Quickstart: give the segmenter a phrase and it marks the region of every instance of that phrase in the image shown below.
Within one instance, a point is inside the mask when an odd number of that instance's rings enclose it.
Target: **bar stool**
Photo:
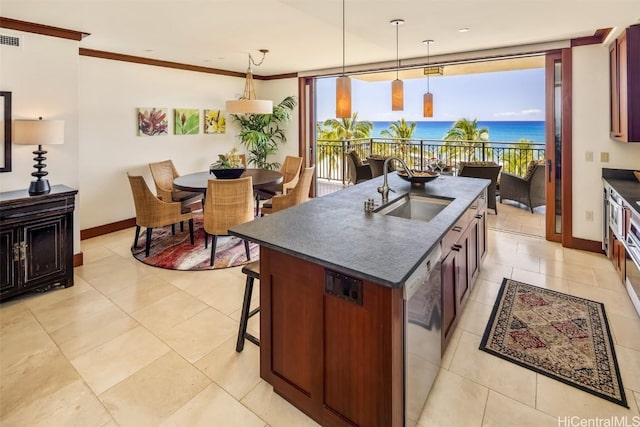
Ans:
[[[247,325],[249,319],[260,311],[260,306],[250,311],[250,307],[254,281],[256,279],[260,280],[260,265],[258,260],[245,265],[242,269],[242,273],[247,275],[243,304],[236,347],[236,352],[242,352],[244,347],[245,339],[249,340],[256,345],[260,347],[260,343],[259,339],[247,332]]]

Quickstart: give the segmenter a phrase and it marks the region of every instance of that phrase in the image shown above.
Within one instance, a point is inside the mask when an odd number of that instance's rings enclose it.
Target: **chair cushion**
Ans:
[[[472,162],[460,162],[461,167],[462,166],[484,166],[482,167],[491,166],[498,166],[496,165],[498,164],[493,161],[474,161]]]
[[[533,174],[538,164],[544,164],[544,161],[534,160],[532,160],[528,165],[524,175],[523,178],[525,180],[529,180],[529,179]]]
[[[198,192],[194,192],[177,190],[177,191],[172,192],[172,195],[173,201],[177,202],[181,202],[194,198],[202,198],[203,194]]]

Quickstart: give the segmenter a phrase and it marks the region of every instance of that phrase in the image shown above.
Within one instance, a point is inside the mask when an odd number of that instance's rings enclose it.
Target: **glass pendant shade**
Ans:
[[[433,117],[433,96],[430,92],[429,87],[429,74],[427,74],[427,91],[424,95],[423,102],[423,117]],[[427,64],[426,69],[429,69],[430,59],[429,51],[429,47],[433,40],[425,40],[421,42],[427,46]]]
[[[404,106],[403,99],[403,81],[397,79],[392,81],[392,91],[391,95],[392,105],[392,111],[402,111]]]
[[[400,67],[399,52],[399,48],[398,27],[404,24],[405,21],[401,19],[395,19],[390,21],[390,24],[396,26],[396,79],[392,81],[391,88],[391,104],[392,111],[402,111],[404,107],[403,96],[403,83],[398,76]]]
[[[336,79],[336,118],[351,118],[351,79],[347,76],[344,75]]]
[[[430,93],[426,93],[424,94],[423,105],[423,116],[426,117],[433,117],[433,95]]]

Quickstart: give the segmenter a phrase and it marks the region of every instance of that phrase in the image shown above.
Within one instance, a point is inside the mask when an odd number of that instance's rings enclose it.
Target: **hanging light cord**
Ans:
[[[428,40],[427,45],[427,93],[430,93],[429,81],[430,71],[430,63],[429,58],[430,56],[429,51],[430,43]]]
[[[345,0],[343,0],[342,3],[343,8],[342,13],[342,25],[343,39],[342,37],[343,51],[343,62],[342,66],[343,76],[345,75]]]
[[[249,70],[251,70],[251,66],[252,64],[256,66],[256,67],[260,66],[263,62],[268,51],[267,49],[261,49],[259,50],[262,54],[262,57],[260,61],[256,63],[251,54],[252,53],[247,54],[249,55],[249,62],[248,66]]]
[[[399,60],[399,49],[398,32],[399,22],[395,24],[396,28],[396,45],[397,61],[396,76],[396,80],[398,80],[399,70],[400,63]]]

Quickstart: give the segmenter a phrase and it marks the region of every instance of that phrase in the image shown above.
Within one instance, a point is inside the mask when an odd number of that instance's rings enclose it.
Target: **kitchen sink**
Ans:
[[[428,222],[432,219],[454,200],[453,199],[429,197],[409,193],[375,210],[376,213],[408,219]]]

